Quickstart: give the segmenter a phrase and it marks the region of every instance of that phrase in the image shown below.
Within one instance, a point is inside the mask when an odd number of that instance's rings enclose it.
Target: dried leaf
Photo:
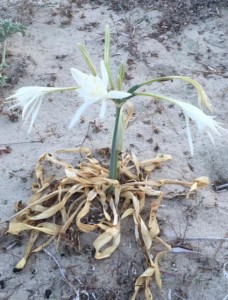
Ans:
[[[109,228],[96,239],[93,244],[96,251],[95,256],[96,259],[101,259],[109,257],[116,249],[119,246],[120,242],[120,223],[118,223],[117,226],[114,226]],[[106,245],[110,243],[111,241],[113,245],[109,246],[103,250],[101,249]]]
[[[14,235],[18,235],[21,232],[27,230],[33,230],[43,232],[49,235],[57,236],[61,229],[61,226],[56,224],[45,222],[41,223],[36,226],[32,226],[24,223],[16,222],[10,222],[8,231],[7,232]]]
[[[31,252],[31,250],[33,246],[39,235],[39,232],[38,232],[34,230],[32,230],[30,236],[29,240],[28,240],[24,255],[21,260],[20,260],[16,266],[16,269],[20,270],[23,269],[26,263],[27,259],[29,256]]]
[[[145,284],[146,285],[145,292],[145,296],[148,297],[144,299],[149,300],[154,299],[149,297],[152,297],[152,294],[150,293],[148,293],[148,287],[146,283],[146,281],[150,279],[153,275],[155,271],[155,269],[150,267],[146,269],[143,274],[139,276],[135,283],[135,291],[132,297],[131,296],[131,300],[135,300],[138,293],[141,287]]]
[[[140,223],[142,236],[144,244],[146,248],[146,251],[149,251],[151,247],[152,243],[152,238],[149,231],[148,230],[143,220],[142,219],[141,217],[141,221]]]
[[[81,219],[87,215],[89,211],[91,206],[91,202],[87,201],[86,202],[84,206],[80,212],[78,214],[76,220],[77,227],[82,231],[85,232],[89,232],[94,230],[98,228],[98,226],[96,223],[95,225],[85,224],[81,222]]]
[[[196,179],[195,179],[192,184],[190,189],[187,195],[187,199],[191,193],[195,191],[199,188],[203,188],[209,185],[209,178],[207,177],[200,177]]]
[[[155,263],[155,279],[157,284],[160,289],[162,288],[162,283],[161,276],[159,268],[159,260],[167,253],[169,252],[167,251],[162,251],[164,252],[160,252],[156,255],[154,263]]]
[[[200,177],[190,182],[163,179],[158,181],[148,180],[150,173],[164,162],[171,159],[171,155],[158,155],[155,159],[147,160],[140,162],[135,154],[123,155],[122,161],[119,161],[119,170],[121,178],[125,180],[122,184],[117,180],[108,179],[108,169],[100,165],[99,161],[93,158],[89,148],[78,148],[74,149],[63,149],[56,153],[74,153],[83,154],[87,157],[76,168],[48,153],[42,155],[37,164],[35,170],[37,182],[33,184],[33,193],[25,207],[18,207],[18,211],[9,225],[8,233],[17,235],[24,231],[30,231],[31,235],[23,257],[16,267],[23,268],[31,252],[39,252],[56,238],[58,242],[76,222],[77,229],[83,232],[89,232],[100,228],[102,232],[93,243],[96,251],[95,258],[100,259],[109,257],[120,244],[120,220],[129,217],[133,218],[135,229],[135,237],[145,251],[148,267],[136,281],[134,294],[131,299],[135,300],[139,290],[144,285],[145,300],[152,300],[152,293],[149,286],[150,280],[154,276],[158,286],[162,286],[161,277],[158,263],[160,258],[172,248],[158,236],[160,231],[157,219],[157,213],[163,198],[163,192],[157,189],[164,184],[178,184],[190,188],[188,195],[193,192],[208,185],[208,177]],[[54,181],[54,175],[45,177],[44,165],[46,161],[62,168],[65,173],[62,179]],[[144,209],[148,197],[151,201],[148,228],[141,213]],[[159,252],[153,261],[153,239],[166,247],[167,251]],[[32,250],[34,244],[40,233],[48,235],[47,240]],[[93,213],[100,207],[99,218]],[[91,215],[95,221],[91,223]],[[112,193],[109,192],[112,187]]]
[[[124,115],[124,129],[126,129],[127,128],[129,123],[132,118],[134,111],[134,106],[129,100],[127,103],[127,115],[128,116]]]

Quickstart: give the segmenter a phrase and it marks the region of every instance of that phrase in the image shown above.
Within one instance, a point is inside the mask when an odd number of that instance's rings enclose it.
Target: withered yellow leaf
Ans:
[[[145,297],[151,297],[152,295],[152,294],[148,292],[148,284],[149,280],[153,275],[155,270],[154,269],[154,268],[149,267],[138,277],[135,283],[135,291],[132,297],[131,296],[131,300],[135,300],[140,288],[144,285],[145,285]],[[146,300],[152,299],[154,298],[146,298]]]
[[[109,257],[116,249],[119,245],[120,241],[120,223],[118,223],[117,226],[114,226],[109,228],[96,239],[93,244],[96,251],[95,256],[96,259],[101,259]],[[112,245],[102,250],[103,247],[111,242],[112,240]]]
[[[146,248],[146,251],[149,251],[151,247],[152,243],[152,239],[150,234],[144,222],[140,216],[140,220],[141,232],[144,244]]]
[[[10,234],[16,235],[23,231],[28,230],[33,230],[43,232],[47,234],[56,236],[60,231],[61,230],[61,226],[56,224],[45,222],[38,224],[40,225],[34,226],[23,223],[15,222],[11,222],[9,225],[8,233],[12,233]]]
[[[16,269],[20,270],[23,269],[26,263],[27,259],[29,256],[31,252],[31,250],[33,246],[39,235],[39,232],[34,230],[32,230],[30,236],[29,240],[28,240],[24,255],[22,259],[20,260],[16,266]]]

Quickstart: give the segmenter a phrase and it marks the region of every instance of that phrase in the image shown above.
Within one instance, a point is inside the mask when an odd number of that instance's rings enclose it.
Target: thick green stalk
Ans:
[[[109,178],[112,179],[117,179],[118,177],[118,171],[117,169],[118,159],[122,149],[123,130],[122,110],[122,106],[120,107],[116,106],[116,117],[114,130],[112,142],[111,157],[110,161]]]

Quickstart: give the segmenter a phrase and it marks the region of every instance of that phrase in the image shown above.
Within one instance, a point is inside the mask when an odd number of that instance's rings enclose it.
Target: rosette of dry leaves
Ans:
[[[87,233],[98,229],[101,233],[93,243],[96,259],[108,258],[117,248],[121,240],[121,223],[124,218],[132,217],[134,221],[134,230],[136,241],[140,243],[146,256],[147,268],[135,282],[135,290],[131,299],[136,299],[139,289],[145,287],[145,299],[153,299],[150,287],[150,281],[153,276],[158,286],[162,285],[159,267],[159,260],[164,253],[171,250],[170,246],[158,236],[160,231],[156,216],[157,211],[163,198],[163,192],[157,188],[165,184],[179,184],[190,188],[187,196],[199,188],[205,187],[208,183],[208,177],[201,177],[191,182],[184,182],[176,180],[165,180],[153,181],[149,179],[153,170],[160,167],[163,162],[171,159],[171,155],[158,155],[156,158],[140,162],[134,154],[124,154],[119,163],[119,175],[120,181],[108,179],[109,170],[93,157],[90,149],[84,148],[57,150],[57,153],[82,153],[87,157],[75,167],[63,161],[48,153],[41,156],[36,166],[35,171],[37,181],[32,188],[33,194],[24,207],[16,206],[17,211],[9,224],[8,233],[18,235],[25,231],[30,231],[30,237],[27,244],[24,255],[17,265],[16,269],[22,269],[31,253],[39,252],[55,239],[59,242],[71,227],[76,225],[79,230]],[[52,176],[46,178],[44,168],[47,162],[63,168],[66,175],[58,181]],[[101,217],[92,223],[88,217],[94,206],[100,207]],[[153,243],[156,240],[165,246],[165,251],[158,253],[154,258],[152,253]],[[146,201],[150,201],[149,221],[147,225],[143,219],[142,214]],[[46,240],[37,245],[38,239],[41,234],[46,236]]]

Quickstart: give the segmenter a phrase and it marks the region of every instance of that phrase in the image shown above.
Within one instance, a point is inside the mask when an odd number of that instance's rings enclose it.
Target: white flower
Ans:
[[[11,96],[6,99],[14,99],[15,97],[16,104],[15,104],[9,108],[11,108],[18,107],[16,106],[21,106],[23,110],[22,111],[22,120],[25,124],[30,118],[30,126],[28,132],[30,132],[37,116],[41,105],[42,104],[42,100],[45,95],[55,92],[60,92],[66,90],[75,89],[77,88],[64,88],[44,87],[34,86],[31,86],[27,87],[23,87],[17,90],[14,95]]]
[[[206,115],[203,111],[191,104],[184,102],[172,99],[172,102],[176,104],[181,107],[184,113],[186,122],[186,127],[189,145],[190,147],[191,155],[193,155],[194,151],[194,150],[191,133],[189,125],[189,118],[196,122],[197,127],[200,132],[206,132],[209,136],[213,144],[214,144],[213,134],[217,134],[220,135],[219,129],[220,130],[226,130],[220,126],[219,123],[214,120],[215,117]]]
[[[219,123],[214,120],[215,117],[206,115],[202,110],[191,104],[174,99],[173,98],[157,94],[148,93],[142,92],[144,93],[136,93],[133,95],[149,96],[158,99],[167,101],[177,105],[183,110],[185,116],[186,124],[187,135],[191,153],[192,157],[194,153],[194,150],[191,133],[189,125],[189,118],[191,118],[196,124],[198,128],[198,129],[201,133],[206,132],[210,138],[213,144],[214,144],[213,134],[221,135],[219,131],[224,131],[228,132],[223,128],[221,127]],[[206,101],[205,105],[208,104]]]
[[[130,93],[114,90],[108,91],[109,78],[103,61],[101,61],[101,69],[102,79],[98,76],[89,75],[82,72],[77,69],[72,68],[71,71],[72,75],[76,82],[79,87],[77,91],[80,97],[84,99],[84,104],[78,109],[73,118],[70,124],[69,128],[72,128],[75,124],[80,118],[82,114],[86,111],[89,106],[94,103],[101,100],[102,104],[100,112],[100,118],[104,118],[105,113],[106,109],[106,99],[122,99],[131,96]]]

